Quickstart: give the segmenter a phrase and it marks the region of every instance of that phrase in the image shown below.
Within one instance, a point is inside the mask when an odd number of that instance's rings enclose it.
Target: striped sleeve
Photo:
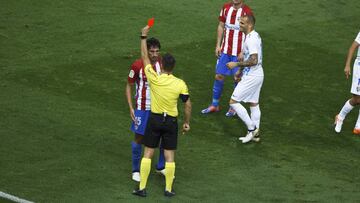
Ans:
[[[225,9],[225,5],[224,5],[221,10],[218,18],[219,20],[220,21],[225,23],[226,19],[225,12],[226,7]]]

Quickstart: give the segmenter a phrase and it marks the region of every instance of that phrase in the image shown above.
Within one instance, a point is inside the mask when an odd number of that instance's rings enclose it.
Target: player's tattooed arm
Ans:
[[[258,54],[252,54],[249,59],[245,61],[235,62],[230,62],[225,65],[230,69],[234,69],[232,68],[239,67],[239,65],[242,69],[244,67],[248,67],[252,66],[257,65],[258,61]]]
[[[237,62],[238,66],[243,67],[248,67],[252,66],[257,65],[258,61],[258,54],[252,54],[248,60],[244,61]]]

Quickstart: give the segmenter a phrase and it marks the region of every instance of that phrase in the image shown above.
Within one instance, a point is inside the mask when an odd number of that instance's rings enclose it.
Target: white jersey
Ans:
[[[242,52],[244,56],[244,61],[248,60],[252,54],[257,54],[258,56],[258,62],[256,65],[249,67],[245,67],[243,71],[243,75],[260,76],[264,76],[262,65],[262,41],[260,35],[254,30],[247,34],[243,45]]]
[[[354,62],[352,77],[352,80],[351,93],[356,95],[360,96],[360,48],[358,48],[357,56]],[[360,44],[360,31],[354,41],[359,44]]]
[[[359,32],[355,40],[355,43],[356,41],[359,45],[360,43],[360,32]],[[360,48],[358,48],[357,56],[356,59],[359,60],[360,60]]]

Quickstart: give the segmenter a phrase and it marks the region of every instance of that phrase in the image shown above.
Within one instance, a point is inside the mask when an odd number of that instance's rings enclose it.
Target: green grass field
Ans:
[[[155,17],[156,23],[150,34],[159,38],[162,44],[162,53],[171,52],[177,59],[176,75],[188,83],[193,104],[192,131],[180,138],[176,161],[176,179],[175,188],[177,195],[171,201],[178,202],[360,202],[360,137],[352,134],[359,108],[355,108],[345,121],[342,133],[334,134],[332,123],[335,115],[350,96],[350,80],[346,80],[343,73],[347,51],[359,30],[360,6],[358,0],[299,0],[246,0],[247,4],[254,9],[257,20],[257,30],[263,38],[265,79],[261,95],[262,124],[262,142],[243,145],[237,139],[246,132],[245,126],[236,118],[229,119],[224,116],[232,90],[232,82],[227,80],[221,103],[223,109],[220,113],[204,116],[199,111],[208,105],[211,99],[215,61],[214,52],[218,12],[224,1],[183,0],[119,1],[102,0],[76,1],[23,0],[13,1],[0,0],[0,191],[36,202],[134,202],[138,201],[165,202],[169,200],[163,196],[164,178],[152,172],[148,182],[148,198],[141,199],[130,194],[136,184],[130,179],[131,167],[131,142],[133,136],[129,129],[130,117],[124,94],[129,66],[140,54],[139,34],[148,17]]]

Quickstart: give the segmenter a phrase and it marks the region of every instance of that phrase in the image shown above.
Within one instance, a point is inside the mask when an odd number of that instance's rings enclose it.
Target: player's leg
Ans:
[[[213,87],[213,96],[211,105],[201,111],[201,113],[206,114],[214,112],[218,112],[220,109],[219,105],[220,99],[222,92],[223,89],[225,76],[220,74],[216,74],[215,77],[215,79]]]
[[[342,126],[343,122],[347,115],[354,107],[354,106],[358,104],[358,100],[360,93],[360,66],[355,63],[353,68],[352,81],[351,92],[353,95],[353,96],[350,100],[346,101],[344,105],[340,111],[338,115],[335,116],[335,122],[334,120],[335,128],[335,132],[340,133],[341,131]]]
[[[229,103],[231,107],[235,110],[240,119],[244,122],[247,127],[248,131],[254,131],[252,130],[256,129],[255,123],[252,121],[245,107],[238,101],[232,99],[231,98]]]
[[[239,138],[244,143],[251,141],[254,137],[258,135],[259,131],[256,127],[256,123],[251,119],[247,111],[240,103],[241,102],[252,103],[253,105],[258,104],[261,87],[262,87],[263,77],[244,76],[235,89],[231,97],[230,102],[230,106],[234,109],[241,120],[247,125],[248,131],[247,135],[245,137]]]
[[[175,150],[164,150],[165,157],[166,161],[165,168],[165,179],[166,183],[165,192],[165,196],[171,196],[175,195],[175,194],[172,187],[173,187],[173,183],[175,175],[175,163],[174,158]]]
[[[225,115],[227,116],[225,117],[232,117],[236,115],[236,111],[230,106],[228,110]],[[230,71],[230,75],[233,76],[234,76],[237,71],[238,71],[239,67],[235,68],[231,70]],[[237,56],[231,56],[230,60],[232,61],[230,62],[238,62],[238,60]],[[235,89],[238,83],[238,81],[234,80],[234,89]]]
[[[256,142],[260,141],[260,136],[259,138],[260,132],[260,122],[261,114],[259,102],[260,93],[263,82],[264,77],[253,77],[249,86],[248,89],[250,92],[244,99],[245,102],[249,103],[250,109],[251,114],[250,115],[251,120],[253,121],[256,127],[258,132],[257,132],[252,140]],[[240,138],[243,142],[246,137],[244,138]]]
[[[161,123],[159,119],[152,115],[150,115],[149,120],[147,123],[145,135],[143,139],[143,143],[145,146],[144,151],[144,155],[141,161],[140,168],[140,181],[139,188],[135,189],[133,192],[134,195],[136,195],[144,197],[146,196],[146,190],[145,190],[149,174],[150,174],[151,166],[151,157],[152,159],[154,153],[154,149],[158,147],[160,140],[160,134],[159,130]]]
[[[227,64],[230,60],[230,56],[222,53],[220,57],[217,61],[216,67],[216,71],[215,80],[213,86],[213,93],[212,104],[208,107],[207,108],[202,110],[201,113],[206,114],[219,111],[219,106],[220,98],[222,94],[224,84],[225,76],[230,74],[230,70],[226,68],[226,62]]]
[[[260,129],[260,122],[261,114],[260,107],[258,103],[250,103],[251,119],[254,121],[256,128]]]
[[[360,110],[359,113],[356,123],[356,124],[353,130],[353,133],[357,135],[359,135],[360,133]],[[350,104],[354,106],[360,104],[360,97],[359,95],[355,95],[355,93],[352,98],[349,101]]]
[[[166,125],[165,132],[163,135],[162,139],[164,149],[164,153],[166,162],[165,167],[165,179],[166,185],[164,195],[170,197],[175,195],[175,193],[173,190],[173,183],[175,175],[175,162],[174,157],[177,146],[178,128],[177,119],[172,117],[168,117],[166,121]]]
[[[159,153],[159,157],[158,162],[156,166],[156,170],[157,172],[162,174],[165,175],[165,162],[164,149],[162,145],[162,142],[160,142]]]
[[[353,134],[360,135],[360,111],[359,109],[359,114],[357,119],[356,124],[353,130]]]
[[[142,139],[145,132],[146,127],[149,114],[150,111],[137,110],[136,109],[134,113],[135,115],[135,122],[133,122],[131,126],[131,130],[135,133],[135,138],[133,142],[131,143],[132,155],[132,179],[135,181],[139,182],[140,180],[140,173],[139,175],[140,169],[140,165],[142,146]]]
[[[256,128],[260,129],[260,124],[261,114],[259,102],[260,92],[262,87],[263,81],[263,77],[254,77],[253,79],[253,83],[252,94],[249,95],[248,98],[244,99],[249,103],[250,106],[251,118],[254,122],[256,126]]]
[[[151,160],[153,156],[154,152],[154,148],[146,147],[144,149],[144,155],[141,161],[141,165],[140,170],[141,179],[139,187],[139,190],[141,190],[145,189],[147,182],[148,177],[150,173],[151,167]]]
[[[335,132],[340,133],[342,128],[343,121],[348,113],[354,108],[354,106],[350,104],[350,100],[347,100],[340,111],[335,117],[334,126],[335,124]]]
[[[359,97],[360,93],[360,78],[358,77],[360,74],[360,62],[357,58],[354,62],[353,73],[353,83],[351,91],[356,98]],[[355,127],[353,131],[353,133],[359,135],[360,133],[360,110],[359,113],[357,121]]]
[[[142,135],[138,134],[135,133],[135,137],[134,142],[133,140],[131,144],[132,152],[132,179],[135,181],[140,182],[140,164],[142,148],[141,142],[142,138]]]

